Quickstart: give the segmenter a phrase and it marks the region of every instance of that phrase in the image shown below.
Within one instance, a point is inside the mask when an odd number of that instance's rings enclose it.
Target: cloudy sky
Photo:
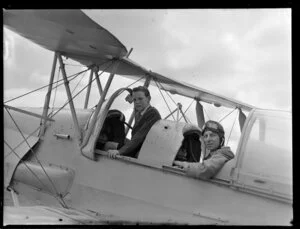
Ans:
[[[287,8],[281,9],[205,9],[149,10],[83,10],[86,14],[117,37],[128,49],[133,48],[130,58],[144,67],[169,77],[193,84],[205,89],[258,107],[291,111],[291,10]],[[48,83],[53,57],[52,53],[32,43],[4,28],[4,101],[27,92]],[[42,90],[27,97],[13,101],[8,105],[42,107],[46,90]],[[164,117],[168,110],[165,105],[156,105],[162,102],[159,93],[151,90],[152,96],[152,104],[161,109]],[[90,102],[89,107],[95,105],[99,98],[98,89],[93,87],[91,97],[95,100]],[[65,92],[58,90],[56,96],[56,100],[64,100]],[[115,81],[113,86],[123,86],[133,81]],[[183,105],[183,110],[187,108],[190,100],[179,100]],[[88,74],[83,78],[79,85],[87,82]],[[79,71],[85,68],[69,65]],[[208,116],[215,117],[211,112],[207,107]],[[222,111],[218,117],[222,117],[227,111]],[[81,103],[82,105],[85,97],[82,96]],[[104,75],[101,83],[105,83]]]

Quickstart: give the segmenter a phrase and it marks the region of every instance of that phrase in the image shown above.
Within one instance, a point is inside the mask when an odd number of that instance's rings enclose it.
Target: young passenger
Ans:
[[[193,163],[184,162],[175,160],[173,164],[178,166],[184,169],[188,175],[194,177],[202,179],[208,179],[213,177],[224,165],[228,161],[234,158],[234,155],[229,147],[224,147],[225,138],[225,134],[224,129],[221,124],[215,121],[210,120],[206,122],[202,129],[202,135],[201,139],[202,149],[202,153],[205,153],[203,163],[199,162]]]
[[[140,149],[149,131],[155,122],[161,119],[161,117],[157,109],[151,106],[150,103],[151,98],[149,90],[146,87],[140,86],[133,89],[132,94],[132,98],[134,103],[135,117],[135,123],[132,130],[132,136],[131,140],[125,143],[125,145],[118,150],[108,150],[108,155],[110,158],[114,158],[118,155],[133,157],[137,158]]]

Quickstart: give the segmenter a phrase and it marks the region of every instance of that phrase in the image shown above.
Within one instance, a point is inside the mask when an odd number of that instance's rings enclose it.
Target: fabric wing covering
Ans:
[[[121,61],[115,73],[129,78],[138,79],[145,76],[151,76],[154,80],[160,84],[161,89],[177,94],[220,106],[220,105],[231,108],[240,108],[249,112],[254,107],[245,103],[216,94],[198,87],[193,86],[148,70],[128,58],[125,57],[128,52],[126,48],[115,36],[92,20],[86,14],[79,10],[4,10],[4,25],[11,30],[39,45],[49,50],[59,52],[63,55],[87,66],[95,65],[99,66],[99,70],[103,70],[107,72],[113,72],[112,59],[117,59]],[[152,79],[151,83],[155,85],[155,83]]]

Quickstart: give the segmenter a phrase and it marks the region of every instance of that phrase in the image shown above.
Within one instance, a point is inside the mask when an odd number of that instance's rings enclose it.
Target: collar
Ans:
[[[218,148],[214,150],[213,149],[212,151],[206,150],[205,154],[204,159],[206,159],[210,157],[214,154],[223,147],[219,147],[221,148]]]
[[[148,106],[144,108],[141,112],[137,112],[136,110],[136,113],[140,113],[141,116],[144,114],[151,105],[149,104]]]

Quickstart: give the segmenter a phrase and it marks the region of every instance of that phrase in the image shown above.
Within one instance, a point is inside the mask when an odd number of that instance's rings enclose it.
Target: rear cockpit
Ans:
[[[106,118],[103,125],[96,143],[96,149],[103,150],[107,150],[110,148],[120,149],[124,144],[126,136],[125,131],[125,117],[123,113],[118,110],[109,110]]]

